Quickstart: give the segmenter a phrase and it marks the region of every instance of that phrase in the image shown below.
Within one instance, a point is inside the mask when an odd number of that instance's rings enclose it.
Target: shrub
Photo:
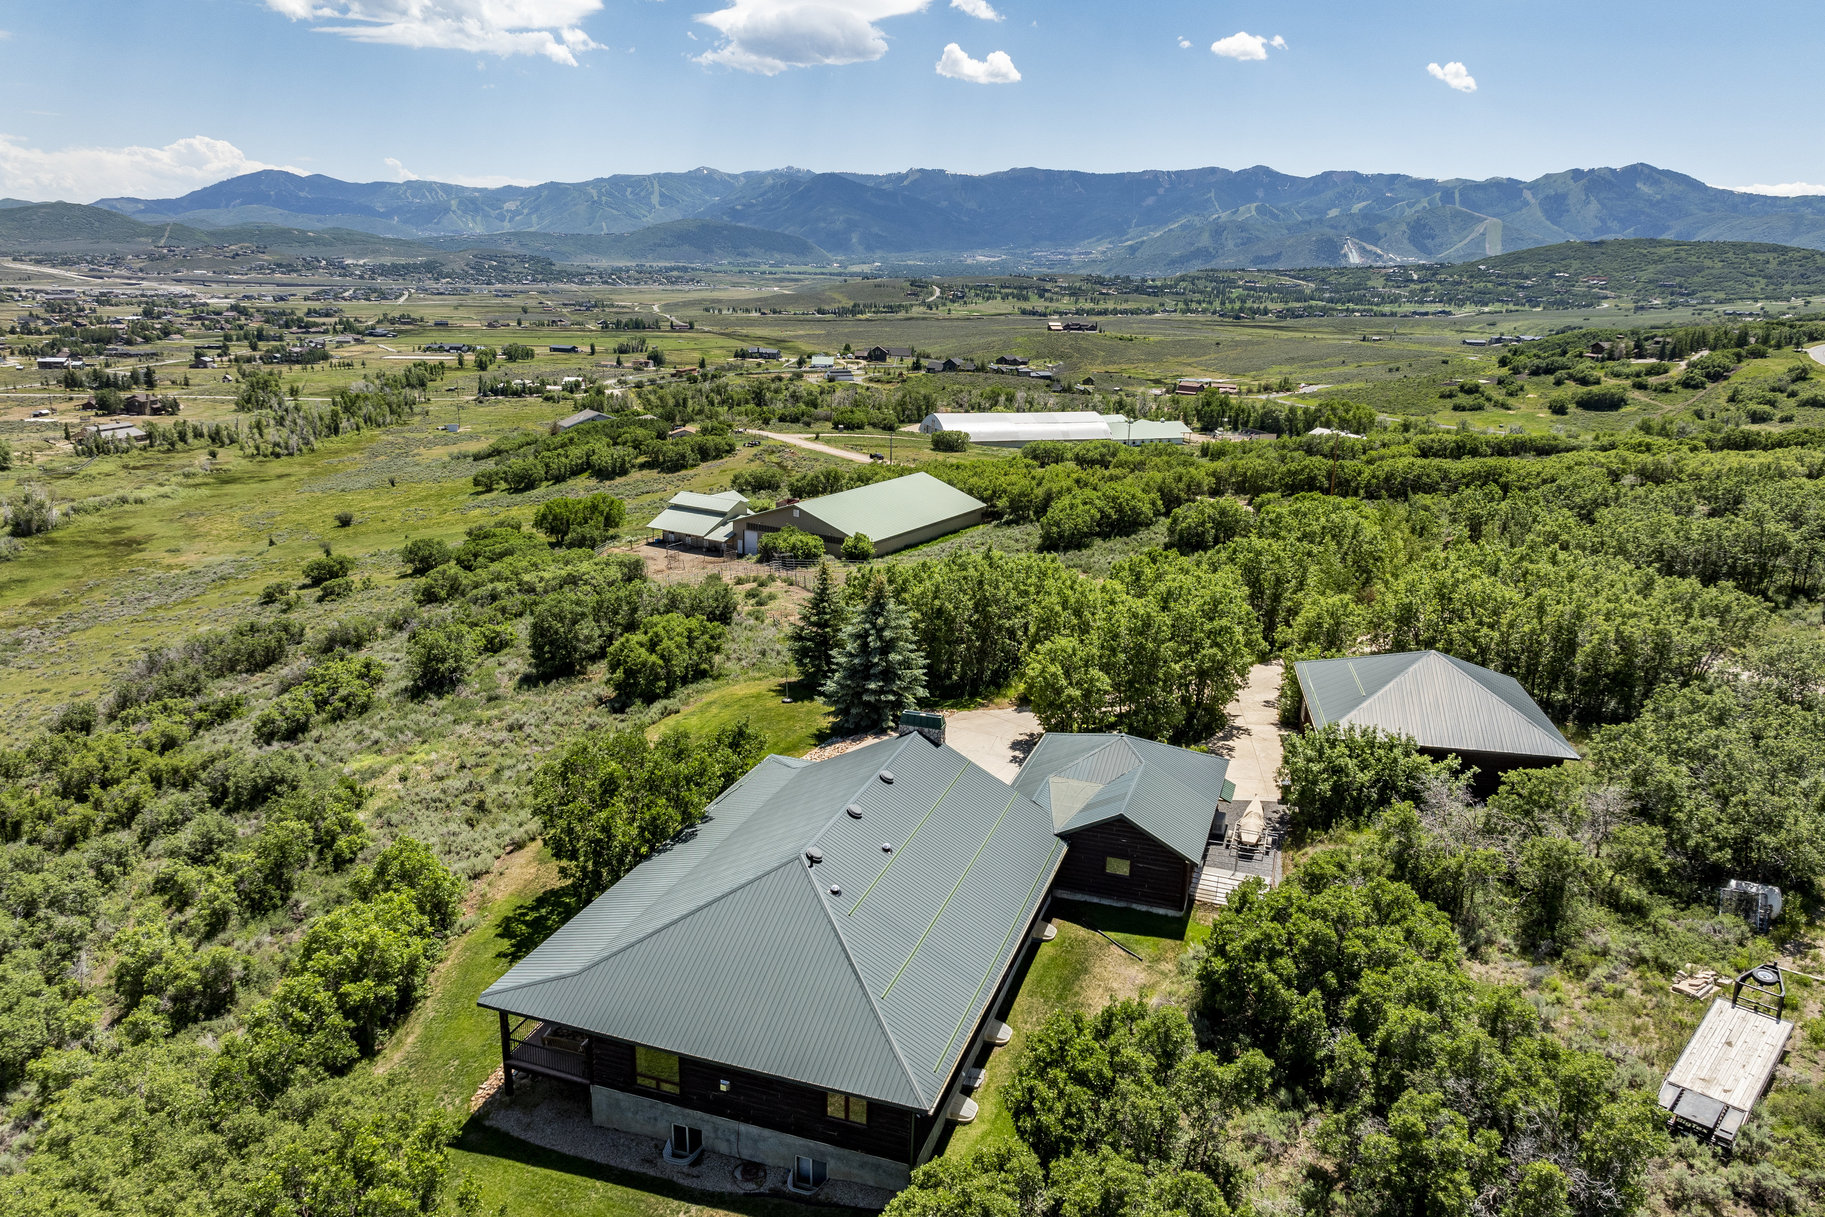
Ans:
[[[344,528],[352,526],[355,517],[352,511],[344,509],[335,513],[335,520],[338,526]]]
[[[517,632],[512,625],[503,622],[487,622],[471,628],[470,632],[479,649],[488,654],[498,654],[512,647],[518,640]]]
[[[724,640],[725,629],[716,623],[675,613],[665,613],[649,619],[636,632],[625,635],[608,648],[605,658],[606,676],[623,702],[651,702],[712,673]]]
[[[1168,519],[1167,541],[1170,546],[1186,554],[1204,551],[1226,543],[1248,532],[1252,526],[1253,518],[1249,511],[1233,498],[1222,498],[1193,501],[1177,508]]]
[[[351,574],[355,567],[355,560],[347,555],[327,554],[304,563],[302,573],[307,586],[316,587],[335,579],[343,578]]]
[[[276,581],[268,584],[261,591],[259,601],[262,605],[267,605],[285,602],[291,593],[291,586],[288,582]]]
[[[416,691],[427,694],[446,692],[459,687],[467,675],[476,655],[476,643],[468,627],[454,623],[418,628],[412,635],[407,646],[406,670],[409,681]]]
[[[1581,390],[1574,396],[1574,403],[1579,409],[1596,412],[1608,412],[1620,409],[1628,404],[1628,395],[1626,389],[1618,386],[1605,386]]]
[[[560,593],[545,598],[533,613],[529,625],[528,639],[533,667],[537,674],[547,678],[575,673],[602,654],[606,644],[589,602],[582,596],[570,593]]]
[[[631,448],[617,446],[595,448],[590,453],[588,463],[590,474],[601,480],[611,480],[625,476],[633,470],[637,454]]]
[[[328,602],[343,599],[353,594],[356,589],[353,580],[345,577],[328,580],[320,585],[319,592],[319,602]]]
[[[288,691],[259,713],[252,722],[252,733],[257,742],[267,744],[282,740],[296,739],[308,729],[316,711],[315,701],[309,690],[301,687]]]
[[[311,649],[320,654],[330,654],[360,651],[379,636],[379,624],[373,618],[362,616],[340,618],[328,625],[312,640]]]
[[[625,520],[625,505],[620,499],[604,494],[595,494],[585,497],[552,499],[541,505],[531,520],[534,528],[550,537],[555,545],[565,546],[573,529],[588,529],[595,536],[602,536],[620,527]]]
[[[47,493],[39,487],[24,487],[16,497],[5,503],[8,531],[12,536],[23,538],[42,534],[51,530],[57,524],[57,514]]]
[[[776,531],[764,534],[759,543],[759,556],[764,562],[789,557],[804,561],[815,561],[826,553],[823,538],[788,525]]]
[[[423,576],[452,559],[451,547],[441,539],[429,538],[418,538],[407,542],[402,551],[402,559],[411,575],[415,577]]]
[[[749,498],[757,494],[776,494],[785,486],[785,476],[781,470],[768,464],[735,471],[731,476],[731,488]]]
[[[966,450],[969,442],[968,433],[960,431],[941,431],[933,434],[930,445],[935,452],[958,453]]]
[[[410,837],[400,837],[378,855],[372,865],[355,876],[354,890],[365,901],[387,893],[401,893],[408,897],[433,930],[441,934],[450,932],[460,916],[463,884],[435,855],[428,846]]]
[[[856,562],[864,562],[874,558],[874,543],[863,533],[854,533],[844,539],[840,548],[840,555],[845,561]]]

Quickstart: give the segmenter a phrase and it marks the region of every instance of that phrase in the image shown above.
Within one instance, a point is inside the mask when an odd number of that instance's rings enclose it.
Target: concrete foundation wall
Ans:
[[[791,1168],[798,1155],[826,1162],[829,1177],[897,1191],[908,1186],[910,1170],[905,1164],[680,1107],[652,1098],[598,1086],[590,1087],[592,1120],[596,1125],[666,1141],[675,1122],[701,1130],[705,1147],[714,1152],[777,1167]]]

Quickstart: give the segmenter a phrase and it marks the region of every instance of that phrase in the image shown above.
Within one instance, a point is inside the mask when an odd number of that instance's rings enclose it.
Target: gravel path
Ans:
[[[829,445],[800,436],[750,429],[749,434],[757,435],[825,454],[865,464],[871,463],[869,456]]]

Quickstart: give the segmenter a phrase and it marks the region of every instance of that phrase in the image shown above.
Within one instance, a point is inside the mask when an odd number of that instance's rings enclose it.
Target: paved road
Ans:
[[[1808,349],[1807,354],[1815,361],[1825,365],[1825,343]]]
[[[749,430],[748,434],[761,436],[840,458],[867,464],[871,461],[869,456],[846,450],[800,436],[756,430]]]

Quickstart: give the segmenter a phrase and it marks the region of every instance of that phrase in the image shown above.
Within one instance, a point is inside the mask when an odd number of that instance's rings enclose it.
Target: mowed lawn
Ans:
[[[986,1065],[984,1083],[973,1095],[980,1111],[970,1125],[954,1126],[943,1153],[956,1156],[999,1139],[1013,1138],[1016,1134],[1002,1094],[1031,1035],[1053,1014],[1071,1009],[1091,1014],[1115,998],[1178,999],[1185,995],[1186,982],[1178,969],[1186,948],[1209,935],[1209,910],[1179,917],[1063,900],[1053,904],[1050,918],[1058,936],[1034,949],[1006,1020],[1013,1032],[1009,1045],[993,1050]]]

